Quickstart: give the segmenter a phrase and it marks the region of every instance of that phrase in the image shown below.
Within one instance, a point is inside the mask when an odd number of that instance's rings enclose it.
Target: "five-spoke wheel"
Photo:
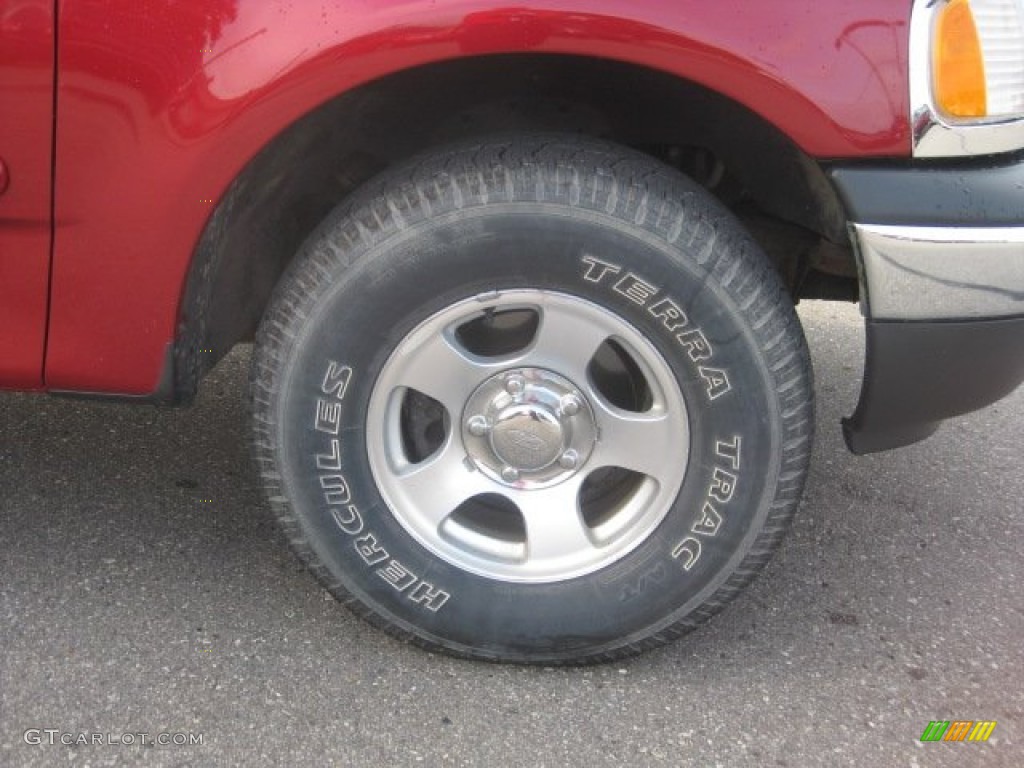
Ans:
[[[431,551],[459,568],[493,578],[525,582],[552,581],[580,576],[614,562],[642,542],[667,514],[683,480],[688,452],[688,423],[685,402],[668,365],[650,343],[623,319],[589,301],[561,293],[517,290],[479,295],[447,307],[414,329],[390,356],[377,380],[369,408],[367,441],[371,468],[380,492],[406,530]]]

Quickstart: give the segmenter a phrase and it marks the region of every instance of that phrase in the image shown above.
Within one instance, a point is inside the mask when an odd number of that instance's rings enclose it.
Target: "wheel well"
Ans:
[[[252,336],[278,278],[310,232],[349,193],[387,167],[429,148],[476,136],[519,131],[558,131],[601,137],[647,152],[682,170],[706,186],[741,217],[775,261],[795,296],[806,295],[807,276],[829,272],[856,288],[843,208],[819,166],[771,124],[737,103],[703,87],[657,71],[609,60],[553,55],[504,55],[460,60],[424,66],[372,82],[322,105],[283,131],[237,177],[219,203],[202,236],[188,276],[175,346],[175,397],[189,400],[205,372],[234,344]]]

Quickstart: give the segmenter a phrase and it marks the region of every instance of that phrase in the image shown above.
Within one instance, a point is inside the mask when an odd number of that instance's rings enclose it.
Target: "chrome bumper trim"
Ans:
[[[852,224],[854,240],[860,256],[865,314],[873,320],[958,320],[1024,316],[1024,227],[989,228],[945,227],[916,227]]]

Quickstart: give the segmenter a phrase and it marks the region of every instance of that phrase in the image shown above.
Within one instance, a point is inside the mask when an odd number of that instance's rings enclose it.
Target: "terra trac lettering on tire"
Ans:
[[[310,238],[283,279],[260,329],[253,366],[254,444],[271,504],[298,553],[337,597],[376,625],[431,648],[479,658],[550,663],[608,660],[676,638],[719,609],[763,564],[798,502],[807,463],[812,420],[807,354],[794,313],[769,264],[732,217],[690,181],[627,149],[573,137],[527,137],[459,146],[424,157],[386,174],[334,211]]]
[[[585,255],[581,259],[585,266],[584,279],[594,283],[602,283],[606,277],[613,277],[608,283],[612,290],[638,305],[646,308],[649,313],[661,322],[664,328],[686,351],[687,356],[695,364],[700,375],[705,382],[708,399],[713,401],[732,390],[727,371],[703,363],[713,360],[714,350],[701,328],[691,328],[688,315],[676,300],[663,294],[660,288],[628,271],[623,274],[622,267]]]

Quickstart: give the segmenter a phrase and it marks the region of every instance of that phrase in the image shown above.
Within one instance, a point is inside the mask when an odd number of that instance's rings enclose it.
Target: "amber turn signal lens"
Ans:
[[[985,69],[981,45],[974,17],[968,0],[952,0],[938,15],[935,30],[933,68],[933,90],[936,103],[947,114],[954,117],[984,117],[987,113]]]

